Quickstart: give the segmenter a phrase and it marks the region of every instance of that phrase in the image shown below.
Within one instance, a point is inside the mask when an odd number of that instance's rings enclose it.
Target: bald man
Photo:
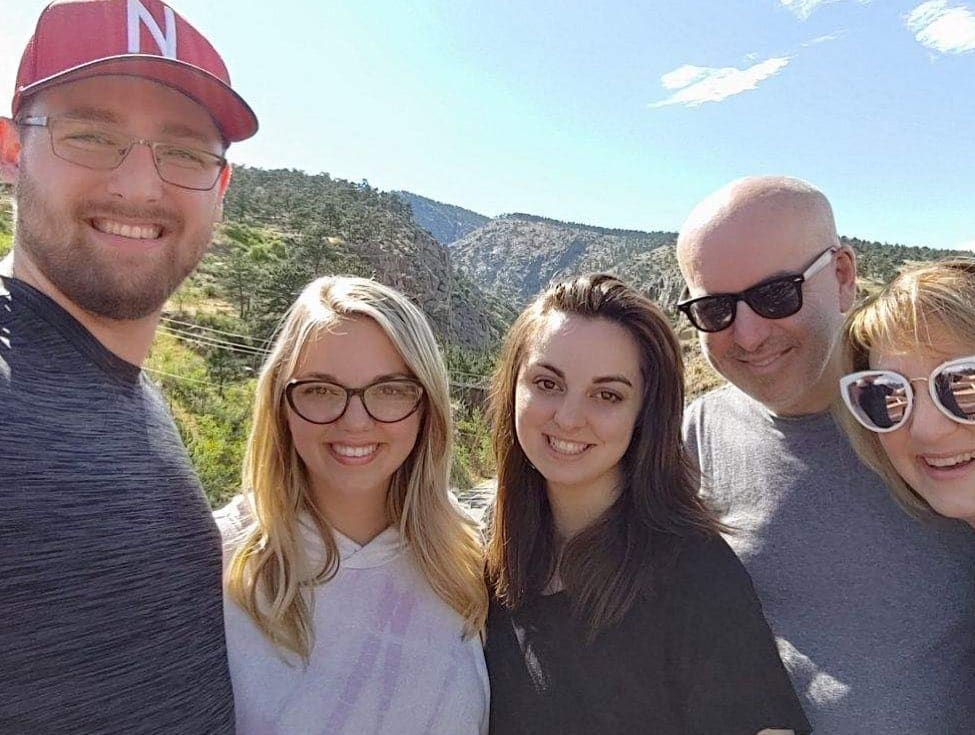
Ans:
[[[908,517],[892,503],[879,478],[861,465],[829,414],[839,380],[837,345],[843,320],[855,298],[856,264],[854,253],[839,241],[830,204],[821,191],[795,178],[755,177],[735,181],[709,196],[694,209],[682,228],[676,249],[687,288],[679,306],[698,330],[705,357],[731,383],[695,401],[686,412],[685,433],[688,447],[703,471],[702,491],[734,531],[728,539],[749,570],[787,667],[816,733],[907,735],[971,732],[975,709],[975,535],[947,520],[923,524]]]

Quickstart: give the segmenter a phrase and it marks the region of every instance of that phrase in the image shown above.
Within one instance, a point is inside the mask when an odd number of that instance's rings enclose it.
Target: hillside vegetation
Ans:
[[[452,257],[457,266],[485,291],[502,295],[516,304],[523,305],[553,282],[572,274],[597,271],[613,273],[651,296],[664,310],[673,315],[684,285],[674,256],[677,233],[661,231],[648,232],[620,230],[564,222],[522,214],[515,214],[498,218],[471,232],[452,247]],[[841,237],[841,242],[851,246],[857,254],[861,278],[868,284],[887,283],[904,263],[929,260],[950,255],[955,251],[865,241],[859,238]]]
[[[412,195],[429,211],[422,215],[399,194],[378,191],[365,182],[354,183],[295,171],[237,167],[225,204],[225,221],[216,230],[214,244],[196,272],[168,302],[146,368],[161,387],[212,505],[220,505],[240,489],[240,472],[257,374],[278,322],[301,288],[320,274],[352,274],[373,277],[403,291],[425,310],[442,346],[451,372],[457,443],[452,472],[453,484],[462,489],[494,473],[483,406],[486,378],[493,368],[498,342],[519,308],[553,281],[579,272],[610,271],[641,288],[671,314],[683,345],[689,399],[721,383],[700,353],[695,331],[672,311],[683,285],[674,256],[676,233],[618,230],[517,214],[486,220],[448,249],[415,220],[437,216],[437,208],[444,208],[448,219],[466,211]],[[889,280],[904,263],[941,257],[952,252],[842,238],[858,252],[863,291],[872,291]],[[0,256],[11,243],[10,191],[0,188]]]
[[[0,258],[6,255],[9,251],[12,245],[12,202],[9,187],[5,185],[0,185]]]

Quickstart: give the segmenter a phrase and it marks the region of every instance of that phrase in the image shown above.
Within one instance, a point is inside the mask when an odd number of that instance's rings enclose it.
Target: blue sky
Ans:
[[[353,180],[366,179],[382,189],[406,189],[490,215],[518,211],[612,227],[675,230],[697,200],[733,178],[756,173],[782,173],[809,179],[831,197],[841,234],[906,244],[975,248],[975,0],[687,0],[683,2],[467,2],[300,2],[296,0],[172,0],[174,8],[210,37],[225,58],[236,87],[254,107],[263,125],[255,139],[231,148],[231,160],[264,167],[293,167]],[[0,28],[0,87],[12,91],[17,61],[44,3],[31,0],[4,0],[4,23]]]

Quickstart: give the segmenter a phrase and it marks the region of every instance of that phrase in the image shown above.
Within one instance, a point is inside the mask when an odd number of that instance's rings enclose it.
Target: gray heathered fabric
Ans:
[[[698,457],[710,488],[704,491],[725,521],[741,530],[728,539],[749,572],[798,694],[817,735],[877,734],[890,735],[951,735],[973,732],[975,719],[975,534],[969,526],[945,520],[924,524],[907,516],[890,499],[880,480],[860,463],[829,414],[792,419],[776,418],[736,388],[726,386],[692,403],[685,417],[685,432],[691,454]]]
[[[234,711],[223,635],[220,538],[196,477],[161,398],[139,369],[113,355],[51,300],[16,279],[0,278],[0,734],[108,733],[232,734]]]

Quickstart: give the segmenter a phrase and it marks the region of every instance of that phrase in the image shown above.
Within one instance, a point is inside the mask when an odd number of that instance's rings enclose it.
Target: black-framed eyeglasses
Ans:
[[[911,383],[918,381],[926,381],[931,399],[940,412],[955,422],[968,425],[975,424],[975,355],[949,360],[936,367],[927,378],[908,378],[894,371],[881,369],[860,371],[844,376],[840,381],[841,396],[847,408],[858,422],[868,430],[878,433],[885,433],[897,430],[907,423],[915,403],[915,393]]]
[[[840,248],[830,247],[822,252],[811,264],[800,273],[772,278],[738,293],[710,294],[695,298],[688,298],[689,292],[686,287],[676,307],[686,315],[694,327],[703,332],[717,332],[728,328],[734,322],[738,301],[743,301],[759,316],[769,319],[780,319],[795,315],[803,306],[802,284],[825,267]]]
[[[328,424],[339,420],[346,412],[352,398],[359,395],[366,413],[374,420],[381,423],[393,423],[404,420],[415,412],[422,402],[424,391],[419,382],[408,378],[382,379],[360,388],[350,388],[334,383],[313,379],[296,379],[289,382],[285,391],[286,400],[293,411],[304,420],[317,424]]]
[[[212,190],[228,162],[225,158],[212,152],[176,144],[135,138],[106,126],[88,121],[44,116],[18,118],[16,123],[23,126],[48,128],[53,154],[68,162],[95,170],[111,170],[120,166],[134,145],[145,145],[150,148],[157,173],[163,181],[182,188],[201,191]]]

